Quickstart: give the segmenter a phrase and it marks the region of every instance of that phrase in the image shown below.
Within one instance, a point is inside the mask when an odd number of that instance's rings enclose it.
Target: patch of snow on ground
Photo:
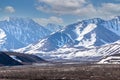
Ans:
[[[109,57],[108,57],[104,59],[103,59],[97,63],[100,64],[106,64],[106,63],[108,64],[111,63],[109,64],[113,63],[117,64],[115,63],[119,64],[118,63],[120,64],[120,57],[118,56],[111,56]],[[114,60],[113,62],[109,62],[107,61],[112,59],[116,59],[118,60]]]
[[[15,57],[17,56],[15,56],[11,55],[10,57],[15,60],[19,62],[23,62]]]

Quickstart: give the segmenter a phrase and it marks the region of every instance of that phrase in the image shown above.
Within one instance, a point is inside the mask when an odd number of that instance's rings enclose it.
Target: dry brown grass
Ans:
[[[120,80],[120,65],[94,65],[96,64],[92,65],[82,65],[78,64],[80,65],[63,65],[47,66],[30,66],[24,67],[26,66],[22,67],[1,67],[0,70],[0,80],[3,79],[8,80],[6,79],[13,80],[22,80],[20,79],[25,80]]]

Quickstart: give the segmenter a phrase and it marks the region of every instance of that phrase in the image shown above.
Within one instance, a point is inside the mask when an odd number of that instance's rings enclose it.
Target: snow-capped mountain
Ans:
[[[120,64],[120,56],[110,56],[108,57],[103,59],[98,62],[98,64]]]
[[[48,30],[42,26],[36,23],[31,19],[27,18],[22,18],[12,17],[8,17],[8,18],[2,21],[0,21],[0,50],[3,51],[7,51],[5,50],[11,51],[9,50],[21,48],[27,46],[29,44],[34,43],[40,39],[44,38],[45,37],[51,33],[52,32]]]
[[[102,59],[107,56],[109,56],[115,54],[120,54],[120,34],[119,35],[120,29],[120,17],[118,16],[111,20],[106,21],[98,18],[86,20],[84,20],[80,22],[73,24],[69,25],[65,28],[62,30],[52,34],[48,37],[44,39],[39,41],[38,43],[34,44],[30,44],[29,46],[16,50],[18,52],[24,52],[39,55],[37,56],[42,56],[42,58],[50,60],[70,60],[87,61],[98,61]]]
[[[57,50],[57,49],[65,47],[68,48],[70,47],[75,48],[80,48],[78,49],[85,48],[92,48],[115,42],[115,41],[120,40],[120,17],[118,16],[111,20],[106,21],[99,18],[90,19],[88,20],[84,20],[80,22],[66,26],[67,27],[62,30],[52,34],[48,37],[44,39],[39,41],[38,43],[34,44],[30,44],[28,49],[28,45],[27,47],[27,50],[24,51],[30,50],[34,50],[46,52]]]
[[[43,58],[43,59],[54,61],[60,61],[58,60],[62,61],[60,60],[64,61],[68,60],[77,61],[96,61],[100,63],[98,64],[101,64],[107,61],[104,60],[112,59],[111,57],[107,59],[106,58],[113,55],[120,54],[120,40],[115,42],[114,43],[108,44],[105,45],[92,48],[83,48],[69,47],[70,48],[66,47],[63,47],[56,50],[51,51],[47,52],[40,51],[35,49],[36,47],[43,46],[39,44],[37,45],[30,45],[25,48],[23,48],[16,51],[18,52],[22,51],[22,52],[26,51],[25,52],[30,54],[34,54]],[[41,42],[42,44],[42,41]]]

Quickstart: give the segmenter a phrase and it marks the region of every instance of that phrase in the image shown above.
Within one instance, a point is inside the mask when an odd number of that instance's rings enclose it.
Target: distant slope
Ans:
[[[45,60],[39,57],[34,55],[21,53],[11,52],[7,52],[5,53],[14,59],[24,64],[38,63],[45,62],[47,62]]]
[[[99,51],[100,54],[105,54],[102,58],[98,63],[99,64],[120,64],[120,41],[114,43],[113,44],[107,45],[103,47],[101,47],[101,49]]]
[[[0,52],[0,63],[1,65],[10,66],[17,65],[21,65],[23,64],[13,59],[9,56],[3,52]]]
[[[10,66],[19,65],[23,65],[28,64],[37,63],[46,62],[46,61],[39,57],[34,55],[26,54],[19,53],[11,52],[0,52],[0,64],[6,66]]]
[[[51,23],[49,23],[44,27],[47,29],[52,32],[56,32],[62,30],[64,27],[60,25]]]
[[[99,64],[120,64],[120,54],[113,54],[115,55],[110,55],[103,58],[97,63]]]

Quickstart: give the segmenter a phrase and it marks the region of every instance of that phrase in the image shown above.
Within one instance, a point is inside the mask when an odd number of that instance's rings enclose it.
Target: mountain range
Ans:
[[[103,59],[107,56],[115,55],[116,54],[120,54],[120,48],[119,50],[120,40],[120,16],[118,16],[110,20],[105,20],[98,18],[96,18],[85,20],[80,21],[73,24],[71,24],[65,27],[63,27],[59,25],[52,24],[48,24],[47,27],[44,27],[38,24],[31,19],[15,18],[10,18],[6,20],[2,21],[0,21],[0,36],[1,34],[0,41],[0,50],[12,50],[18,52],[22,52],[32,54],[34,54],[43,58],[47,60],[66,60],[85,61],[99,61]]]
[[[4,19],[6,20],[0,21],[0,50],[3,51],[13,51],[11,50],[16,49],[24,47],[32,43],[34,43],[41,39],[45,38],[47,36],[53,32],[51,31],[47,29],[46,30],[47,26],[45,27],[40,25],[33,20],[28,18],[24,18],[12,17],[7,17],[9,18]],[[50,28],[52,24],[48,26]],[[54,27],[56,26],[58,25],[54,25]]]
[[[119,27],[120,25],[119,20],[120,22],[120,17],[117,17],[111,20],[107,21],[105,21],[103,20],[98,18],[86,20],[80,21],[82,22],[77,22],[77,23],[66,26],[66,28],[64,28],[64,29],[53,34],[52,34],[48,37],[43,40],[42,40],[35,45],[39,45],[38,44],[41,46],[37,47],[37,50],[42,51],[48,52],[54,50],[56,50],[62,47],[77,47],[90,48],[98,46],[101,46],[107,43],[112,43],[120,39],[120,27]]]

